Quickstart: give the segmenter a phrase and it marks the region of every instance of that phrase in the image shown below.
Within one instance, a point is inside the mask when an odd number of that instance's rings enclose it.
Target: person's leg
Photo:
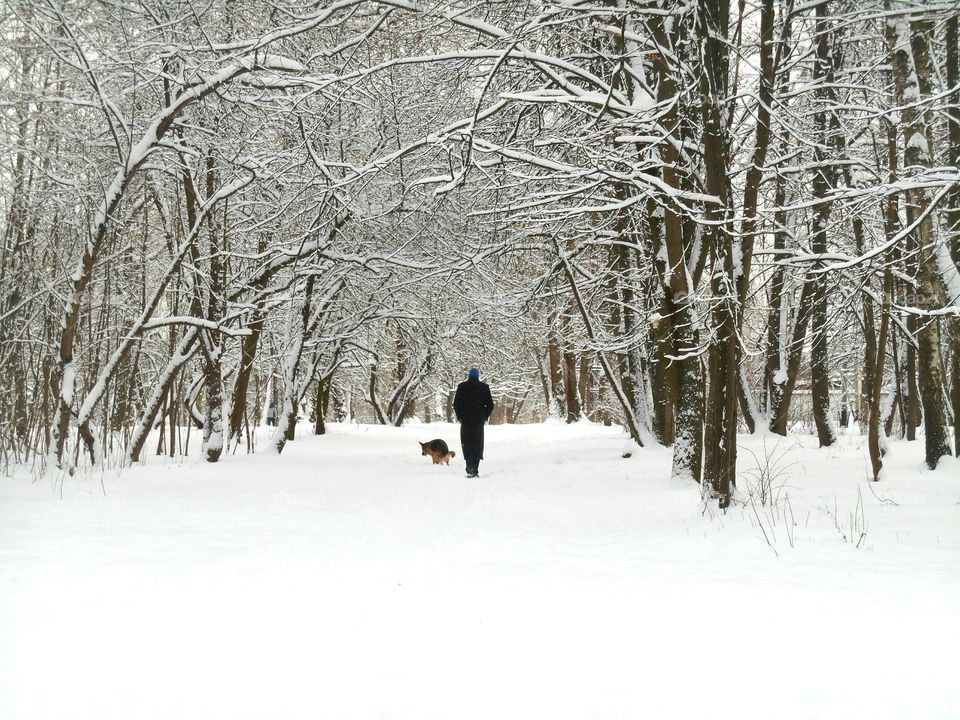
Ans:
[[[472,451],[472,468],[474,476],[478,475],[480,461],[483,457],[482,453],[483,447],[483,424],[472,426],[470,434],[470,440]]]
[[[473,476],[478,474],[479,463],[482,458],[483,440],[483,423],[471,426],[469,430],[472,459],[471,467]]]
[[[475,453],[475,447],[470,426],[466,424],[462,423],[460,427],[460,431],[461,447],[466,467],[467,475],[475,473],[476,458]]]

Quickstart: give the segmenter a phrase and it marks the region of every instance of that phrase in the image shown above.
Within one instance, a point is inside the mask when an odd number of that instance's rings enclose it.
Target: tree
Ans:
[[[914,233],[918,272],[917,277],[916,312],[911,314],[920,316],[922,324],[917,334],[919,366],[918,371],[924,421],[926,463],[932,470],[936,467],[941,456],[951,454],[948,432],[947,411],[944,399],[945,373],[942,359],[939,319],[934,311],[945,304],[945,295],[937,265],[938,247],[942,240],[933,236],[932,206],[925,190],[914,182],[905,191],[907,219]],[[907,171],[920,172],[930,164],[933,137],[929,115],[916,107],[919,100],[930,95],[930,57],[927,37],[931,30],[930,21],[924,20],[911,22],[901,17],[889,23],[889,35],[898,103],[903,106],[902,123],[904,130],[904,166]]]

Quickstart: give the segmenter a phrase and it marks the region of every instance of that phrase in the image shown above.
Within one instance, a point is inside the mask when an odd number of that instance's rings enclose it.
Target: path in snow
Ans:
[[[619,431],[587,424],[489,427],[480,479],[466,480],[460,456],[448,469],[420,456],[417,442],[442,437],[460,454],[456,427],[443,425],[396,428],[334,426],[326,437],[304,437],[288,445],[283,455],[233,456],[214,466],[152,458],[146,468],[65,481],[62,500],[46,480],[0,479],[0,718],[337,718],[613,718],[710,716],[745,718],[956,718],[960,708],[953,658],[960,643],[960,463],[948,459],[936,474],[924,471],[920,444],[895,443],[876,498],[863,482],[865,450],[857,435],[828,450],[812,449],[810,437],[780,441],[742,437],[741,468],[768,450],[785,466],[778,509],[738,507],[724,516],[705,511],[696,487],[669,480],[670,451],[654,448],[620,459],[625,439]]]

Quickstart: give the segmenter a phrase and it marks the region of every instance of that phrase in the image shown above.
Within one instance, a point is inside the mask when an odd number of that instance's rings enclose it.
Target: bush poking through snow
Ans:
[[[845,522],[841,520],[837,507],[836,499],[834,497],[834,506],[832,510],[829,506],[825,506],[823,510],[833,522],[834,526],[843,542],[853,544],[855,548],[860,548],[867,535],[869,524],[865,517],[864,506],[861,488],[857,488],[857,502],[854,508],[847,513],[847,517]]]
[[[771,448],[764,437],[761,456],[746,446],[741,448],[753,458],[753,466],[747,468],[740,473],[746,481],[746,492],[750,499],[758,501],[762,506],[778,504],[784,487],[792,475],[792,469],[797,463],[789,460],[788,456],[789,448],[780,449],[781,439],[777,440]]]

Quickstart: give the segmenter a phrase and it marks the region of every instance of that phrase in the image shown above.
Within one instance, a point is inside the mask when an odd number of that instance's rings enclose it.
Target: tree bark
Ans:
[[[224,409],[225,405],[222,361],[225,349],[222,334],[201,331],[201,349],[205,350],[205,403],[203,443],[203,450],[206,460],[211,463],[219,461],[225,446]],[[225,312],[225,301],[226,283],[223,252],[226,248],[220,242],[226,240],[227,215],[225,210],[218,225],[213,214],[208,215],[209,263],[209,287],[206,304],[208,321],[220,322]],[[214,163],[212,155],[208,154],[206,160],[206,200],[214,196]]]
[[[893,276],[891,268],[887,265],[884,272],[880,330],[877,340],[871,380],[868,422],[868,444],[874,481],[878,480],[882,465],[883,448],[880,434],[881,420],[881,401],[883,386],[885,356],[890,320],[890,307],[893,290]]]
[[[706,190],[718,200],[706,204],[707,225],[703,231],[711,250],[713,270],[711,289],[714,300],[713,322],[708,358],[708,392],[704,438],[704,483],[709,482],[722,510],[730,506],[736,479],[736,442],[740,349],[737,329],[740,325],[740,309],[737,297],[737,269],[743,265],[740,244],[734,241],[730,228],[731,194],[727,169],[728,145],[721,109],[727,93],[728,65],[726,39],[728,35],[729,7],[727,0],[700,0],[698,7],[698,37],[703,50],[700,86]]]
[[[821,256],[827,252],[827,232],[832,206],[829,194],[834,185],[833,160],[827,149],[832,145],[829,131],[828,109],[831,93],[826,85],[832,83],[834,74],[831,58],[832,33],[828,25],[828,2],[822,2],[816,6],[816,27],[817,43],[813,77],[818,86],[815,92],[819,106],[814,118],[817,140],[814,150],[815,169],[812,181],[812,192],[817,205],[814,212],[811,247],[813,254]],[[823,261],[817,261],[812,268],[814,280],[811,321],[811,384],[813,412],[820,447],[831,446],[836,440],[831,410],[828,333],[828,298],[825,273],[816,271],[824,267]]]
[[[577,354],[573,351],[568,349],[563,352],[563,382],[565,394],[565,418],[567,423],[572,423],[576,421],[580,418],[581,408],[578,396],[577,365]]]
[[[675,384],[671,389],[671,395],[676,401],[676,428],[672,462],[672,477],[688,477],[701,483],[703,468],[704,417],[704,397],[696,315],[693,306],[694,300],[688,278],[696,282],[697,272],[688,273],[683,220],[679,210],[668,198],[664,203],[664,241],[666,248],[666,267],[662,278],[665,308],[671,321],[672,339],[676,365]],[[666,108],[661,122],[666,132],[677,138],[680,132],[680,118],[674,101],[679,91],[677,80],[665,54],[661,52],[653,58],[658,81],[657,98]],[[679,173],[680,155],[677,145],[665,141],[660,151],[663,162],[661,171],[664,183],[678,192],[682,189]],[[661,19],[654,19],[651,24],[656,42],[668,50],[672,44]]]
[[[945,305],[945,294],[937,264],[937,244],[943,239],[933,237],[933,223],[929,206],[930,201],[925,189],[912,183],[905,192],[909,218],[918,223],[914,232],[917,251],[917,293],[915,305],[919,311],[917,339],[917,369],[923,414],[926,465],[934,470],[942,456],[951,454],[946,404],[944,398],[945,371],[942,357],[939,317],[932,312]],[[925,19],[906,23],[895,23],[889,31],[893,61],[893,69],[898,102],[903,106],[902,115],[904,131],[904,170],[930,167],[933,145],[932,118],[929,111],[918,111],[917,102],[931,95],[931,64],[928,41],[932,28],[932,20]]]
[[[946,112],[948,131],[948,164],[960,169],[960,13],[951,15],[946,24],[945,33],[947,86],[953,89],[949,96],[949,103]],[[960,268],[960,182],[957,182],[948,196],[947,208],[944,217],[949,235],[950,256],[955,264]],[[955,421],[955,426],[960,429],[960,421]],[[956,452],[960,453],[960,443]]]
[[[946,22],[946,74],[948,87],[954,88],[946,114],[948,121],[948,164],[960,169],[960,12],[951,16]],[[960,458],[960,318],[954,317],[949,324],[953,343],[952,352],[952,387],[951,398],[954,433],[954,452]],[[944,214],[948,233],[949,253],[954,264],[960,269],[960,183],[958,181],[948,197],[947,210]],[[960,298],[949,298],[955,304],[960,302]]]
[[[329,398],[329,386],[324,382],[322,378],[318,378],[316,384],[317,385],[314,410],[314,435],[322,435],[326,433],[325,418],[326,410]]]
[[[555,314],[550,321],[548,339],[548,365],[550,384],[550,395],[548,412],[549,416],[560,418],[564,412],[561,406],[563,399],[563,383],[561,365],[561,354],[555,327],[556,317]]]

